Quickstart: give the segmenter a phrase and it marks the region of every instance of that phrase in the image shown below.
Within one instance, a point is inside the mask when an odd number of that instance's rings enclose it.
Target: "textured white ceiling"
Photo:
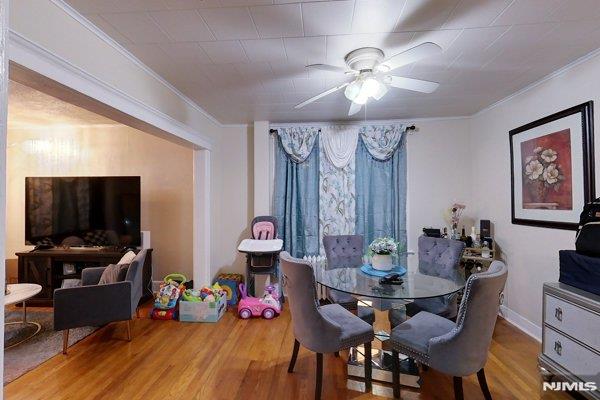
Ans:
[[[440,82],[440,88],[431,95],[393,89],[379,102],[372,101],[366,108],[366,117],[372,119],[439,117],[470,115],[554,71],[600,46],[600,0],[339,0],[335,1],[297,0],[66,0],[77,10],[223,123],[247,123],[253,120],[288,121],[345,120],[349,104],[342,93],[331,95],[300,110],[293,110],[294,105],[346,79],[342,74],[305,70],[304,65],[310,63],[326,63],[342,65],[344,55],[355,48],[367,46],[380,47],[388,57],[425,41],[435,42],[445,50],[442,54],[397,70],[395,74]],[[356,118],[365,118],[362,111]]]

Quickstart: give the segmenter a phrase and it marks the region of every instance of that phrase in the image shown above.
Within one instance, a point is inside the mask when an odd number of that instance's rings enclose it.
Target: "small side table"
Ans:
[[[28,283],[20,283],[18,284],[11,284],[7,285],[9,293],[5,295],[4,302],[4,306],[20,303],[22,303],[23,317],[21,321],[17,321],[5,323],[5,325],[14,325],[21,324],[24,326],[31,325],[37,327],[34,333],[17,342],[5,347],[7,349],[14,347],[30,339],[36,335],[41,331],[41,326],[38,322],[27,321],[27,314],[26,301],[41,292],[42,288],[40,285]]]

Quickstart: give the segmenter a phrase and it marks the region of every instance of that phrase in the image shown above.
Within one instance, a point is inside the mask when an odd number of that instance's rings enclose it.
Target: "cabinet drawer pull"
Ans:
[[[562,346],[560,342],[561,341],[555,341],[554,345],[554,349],[556,353],[560,356],[562,355]]]
[[[556,307],[555,310],[555,317],[557,320],[562,322],[562,318],[563,314],[562,309],[560,307]]]

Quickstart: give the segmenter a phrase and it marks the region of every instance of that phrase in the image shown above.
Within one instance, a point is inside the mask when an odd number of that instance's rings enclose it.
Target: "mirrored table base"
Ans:
[[[376,349],[372,349],[372,393],[379,396],[393,398],[392,379],[392,358],[391,351]],[[364,346],[350,348],[349,357],[347,363],[347,388],[351,390],[362,392],[366,392],[364,380]],[[401,360],[400,365],[400,384],[403,386],[416,389],[420,389],[421,385],[421,379],[417,365],[413,360],[404,355],[400,355]]]

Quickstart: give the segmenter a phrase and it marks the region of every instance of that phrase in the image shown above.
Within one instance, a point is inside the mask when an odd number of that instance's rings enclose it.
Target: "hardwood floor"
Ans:
[[[59,354],[5,387],[5,398],[11,400],[28,399],[305,399],[313,397],[316,361],[313,353],[301,348],[293,375],[287,373],[287,364],[292,353],[293,339],[290,316],[286,308],[281,316],[271,321],[256,319],[246,321],[238,319],[233,311],[229,311],[218,324],[197,324],[172,321],[153,321],[147,318],[138,319],[133,322],[133,341],[127,342],[126,322],[111,324],[70,348],[67,356]],[[541,383],[537,370],[538,343],[500,318],[496,328],[488,362],[485,368],[489,386],[494,399],[569,399],[567,395],[541,392]],[[347,390],[345,380],[344,353],[339,359],[327,354],[324,359],[323,399],[375,399],[379,397]],[[423,374],[424,381],[421,393],[403,390],[402,399],[453,399],[452,378],[430,370]],[[463,380],[465,399],[483,399],[477,382],[478,378],[474,375]],[[387,328],[385,315],[378,315],[379,328]]]

